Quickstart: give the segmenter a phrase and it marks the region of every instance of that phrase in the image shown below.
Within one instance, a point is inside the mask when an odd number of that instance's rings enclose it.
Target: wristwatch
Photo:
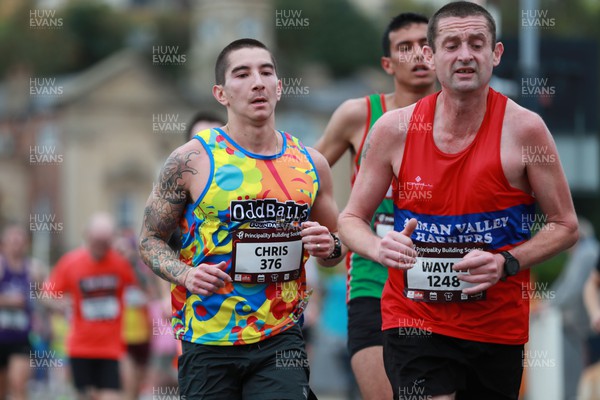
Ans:
[[[341,242],[339,238],[339,237],[332,233],[330,233],[330,234],[333,239],[334,243],[334,248],[331,254],[326,258],[327,260],[332,259],[334,259],[340,257],[342,250]]]
[[[520,266],[519,262],[512,254],[507,251],[504,251],[500,253],[505,259],[502,277],[500,280],[505,281],[508,277],[516,275],[520,270]]]

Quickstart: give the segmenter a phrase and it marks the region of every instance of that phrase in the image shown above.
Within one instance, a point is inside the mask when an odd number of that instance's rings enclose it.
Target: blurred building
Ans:
[[[217,1],[211,0],[197,0],[192,3],[192,21],[190,29],[190,60],[188,72],[191,90],[188,94],[192,97],[204,100],[211,97],[211,89],[214,82],[214,63],[220,51],[229,43],[239,38],[249,37],[257,39],[266,44],[269,48],[273,48],[275,39],[274,33],[275,15],[274,0],[255,0],[251,2],[240,0]]]
[[[17,106],[9,106],[11,89],[0,90],[0,103],[7,104],[3,109],[12,111],[0,117],[0,142],[4,143],[0,157],[0,211],[3,218],[27,216],[25,222],[42,246],[37,248],[39,258],[46,259],[48,250],[60,251],[79,245],[85,222],[93,211],[104,210],[112,212],[121,226],[133,227],[137,230],[141,225],[144,204],[158,175],[159,168],[172,150],[184,142],[187,120],[193,111],[182,99],[174,88],[152,70],[152,65],[133,51],[127,50],[117,53],[89,69],[73,76],[50,79],[17,75],[5,86],[23,88],[22,79],[26,79],[30,96],[17,112]]]
[[[11,218],[29,224],[34,237],[34,246],[37,257],[54,259],[60,252],[79,244],[84,222],[93,210],[112,211],[121,225],[139,229],[145,202],[162,164],[171,150],[181,144],[188,119],[197,106],[221,109],[211,96],[214,62],[219,51],[230,41],[240,37],[253,37],[263,41],[277,52],[275,39],[280,30],[315,26],[322,21],[300,6],[276,10],[276,0],[245,1],[241,0],[179,0],[174,7],[191,13],[189,32],[190,46],[186,49],[149,43],[151,60],[131,50],[122,50],[85,71],[68,76],[40,78],[22,66],[16,65],[0,86],[0,224]],[[599,185],[598,148],[598,90],[587,90],[598,86],[598,51],[596,42],[557,40],[540,43],[543,68],[533,80],[524,79],[520,71],[517,39],[503,38],[507,49],[491,85],[520,103],[541,113],[555,137],[579,211],[586,215],[594,214]],[[292,76],[282,67],[283,96],[277,110],[277,128],[292,132],[310,146],[320,137],[332,113],[344,100],[391,89],[391,79],[380,70],[376,59],[373,66],[344,79],[332,79],[325,63],[312,62]],[[334,191],[340,208],[344,206],[349,194],[349,159],[344,159],[334,167]],[[118,9],[164,9],[166,0],[99,0]],[[159,75],[157,64],[172,63],[186,73],[181,83],[172,82]],[[371,0],[365,3],[376,13],[388,10],[391,1]],[[67,0],[35,0],[37,8],[59,8]],[[0,4],[0,15],[10,13],[19,2],[8,0]],[[437,5],[443,0],[429,0],[426,4]],[[302,29],[298,29],[298,40],[302,40]],[[305,22],[304,26],[286,26]],[[50,249],[54,249],[53,257],[48,256]],[[494,0],[486,4],[493,9]]]

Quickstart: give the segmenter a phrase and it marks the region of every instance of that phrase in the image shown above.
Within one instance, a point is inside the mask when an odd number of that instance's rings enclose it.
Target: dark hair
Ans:
[[[269,52],[275,70],[277,70],[275,61],[273,56],[269,49],[261,42],[255,39],[247,38],[239,39],[232,42],[223,49],[218,56],[215,66],[215,83],[222,86],[225,82],[225,73],[228,66],[228,55],[232,52],[244,48],[261,48]]]
[[[386,57],[390,57],[391,53],[391,43],[389,37],[390,33],[406,27],[412,24],[428,24],[428,18],[423,15],[410,12],[402,13],[396,16],[391,20],[386,29],[382,37],[382,43],[383,55]]]
[[[427,35],[428,43],[435,53],[435,40],[437,33],[438,24],[439,20],[443,18],[454,17],[463,18],[471,16],[483,16],[486,20],[489,29],[492,36],[492,50],[496,43],[496,25],[494,20],[490,13],[484,8],[474,3],[466,1],[458,1],[456,2],[448,3],[437,11],[433,16],[429,22]]]
[[[206,121],[215,122],[215,125],[225,125],[225,120],[215,113],[208,111],[199,111],[191,118],[189,123],[187,126],[186,139],[191,137],[197,132],[193,132],[192,130],[195,124],[200,121]]]

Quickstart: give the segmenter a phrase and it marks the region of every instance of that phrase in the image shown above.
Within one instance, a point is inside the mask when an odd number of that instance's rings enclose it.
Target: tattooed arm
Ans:
[[[209,163],[205,153],[198,141],[191,141],[174,151],[167,160],[160,173],[158,182],[154,186],[145,207],[143,224],[141,232],[139,250],[144,263],[150,267],[154,273],[163,279],[178,285],[184,286],[191,292],[203,295],[208,295],[224,285],[223,280],[230,281],[230,277],[223,272],[224,264],[211,265],[201,264],[196,268],[192,268],[179,260],[177,253],[168,246],[167,242],[184,214],[187,204],[194,202],[197,193],[201,193],[208,180]]]

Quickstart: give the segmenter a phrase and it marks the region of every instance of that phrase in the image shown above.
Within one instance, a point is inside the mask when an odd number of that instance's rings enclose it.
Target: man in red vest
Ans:
[[[577,239],[577,221],[568,186],[553,139],[542,119],[489,87],[493,68],[499,64],[503,49],[502,43],[496,41],[494,20],[484,8],[469,2],[452,2],[435,12],[428,26],[428,45],[424,49],[425,58],[434,68],[442,88],[441,92],[425,97],[414,105],[387,113],[374,126],[363,151],[362,165],[347,207],[340,217],[340,232],[343,240],[352,250],[389,268],[389,277],[382,294],[382,313],[384,336],[384,363],[395,397],[426,396],[435,400],[461,398],[494,399],[517,399],[523,367],[523,345],[528,341],[529,305],[523,290],[529,283],[529,268],[571,246]],[[373,233],[368,223],[393,179],[394,229],[381,238]],[[531,238],[531,231],[541,219],[542,223],[538,233]],[[539,205],[542,215],[535,214],[535,202]]]

